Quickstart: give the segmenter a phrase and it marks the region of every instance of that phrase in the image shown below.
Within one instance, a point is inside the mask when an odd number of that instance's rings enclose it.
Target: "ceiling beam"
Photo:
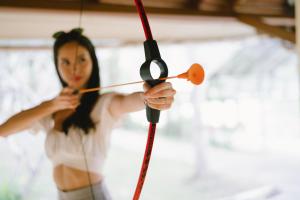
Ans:
[[[238,16],[237,19],[242,22],[246,24],[250,25],[254,27],[259,31],[266,33],[271,36],[278,37],[284,40],[290,41],[291,42],[295,44],[296,42],[296,33],[291,31],[285,30],[283,28],[272,26],[263,22],[260,18],[257,18],[245,16]]]
[[[194,9],[192,10],[197,10],[198,8],[198,7],[200,0],[187,0],[187,8]]]
[[[43,9],[60,10],[79,11],[80,7],[80,1],[66,1],[44,0],[0,0],[0,7],[28,8]],[[234,17],[239,14],[233,10],[223,10],[209,11],[201,10],[189,7],[183,8],[166,8],[150,7],[146,7],[147,12],[150,13],[164,15],[175,15],[198,16],[209,16],[230,17]],[[84,12],[92,11],[97,12],[123,13],[136,13],[136,8],[131,5],[125,5],[107,4],[101,3],[94,1],[85,1],[84,4]],[[279,14],[268,14],[258,13],[252,14],[243,13],[243,15],[248,16],[271,17],[294,18],[294,14],[289,12],[284,12]],[[194,4],[198,1],[190,0],[190,3]]]

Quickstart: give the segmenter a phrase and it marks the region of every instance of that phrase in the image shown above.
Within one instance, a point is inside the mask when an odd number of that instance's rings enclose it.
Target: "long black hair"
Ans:
[[[53,50],[54,52],[54,61],[57,73],[60,81],[63,87],[69,86],[62,78],[58,70],[58,52],[61,47],[67,43],[73,42],[77,42],[81,46],[87,49],[91,57],[92,61],[92,72],[90,77],[86,85],[88,89],[89,88],[100,87],[100,83],[99,68],[97,59],[94,45],[92,43],[89,38],[88,38],[82,34],[83,30],[79,28],[73,29],[69,32],[65,32],[61,31],[54,34],[53,36],[56,40],[55,41]],[[95,104],[100,97],[97,91],[90,93],[84,93],[80,100],[80,105],[76,109],[74,113],[67,118],[65,120],[62,125],[62,129],[67,136],[68,130],[72,126],[82,129],[87,135],[90,129],[95,129],[95,122],[91,119],[90,114]]]

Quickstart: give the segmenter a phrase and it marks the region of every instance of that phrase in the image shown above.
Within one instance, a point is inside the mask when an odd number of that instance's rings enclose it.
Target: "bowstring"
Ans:
[[[80,136],[81,146],[84,157],[85,167],[87,172],[89,185],[90,190],[92,197],[93,200],[95,200],[95,197],[92,185],[91,177],[90,176],[88,164],[86,156],[86,153],[83,142],[83,137],[80,131],[78,134]],[[84,4],[84,0],[80,0],[79,22],[78,23],[79,28],[83,27],[82,26],[82,19]],[[77,43],[75,51],[75,68],[77,64],[78,49],[79,45],[79,44]]]

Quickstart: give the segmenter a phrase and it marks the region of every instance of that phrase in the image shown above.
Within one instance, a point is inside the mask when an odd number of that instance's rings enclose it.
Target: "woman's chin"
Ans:
[[[72,82],[69,84],[69,87],[76,89],[81,89],[85,86],[82,84],[78,83],[74,82],[76,83]]]

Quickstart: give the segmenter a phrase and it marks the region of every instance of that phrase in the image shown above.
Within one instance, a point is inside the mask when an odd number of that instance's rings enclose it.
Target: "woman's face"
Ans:
[[[87,49],[76,42],[71,42],[64,44],[58,51],[58,70],[60,75],[64,81],[65,82],[66,82],[68,86],[76,89],[85,88],[88,81],[91,75],[92,71],[92,65],[93,65],[91,57]]]

